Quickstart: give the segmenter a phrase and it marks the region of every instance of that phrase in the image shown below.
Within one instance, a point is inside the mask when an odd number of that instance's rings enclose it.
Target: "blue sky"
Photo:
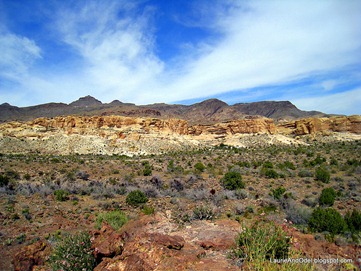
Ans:
[[[48,0],[0,0],[0,104],[4,102],[19,106],[27,106],[49,102],[70,102],[89,94],[104,102],[110,102],[115,99],[138,104],[148,104],[158,102],[190,104],[208,98],[219,98],[230,104],[268,100],[289,100],[301,109],[343,114],[361,114],[361,1],[357,0],[243,1],[219,0],[158,0],[127,0],[70,0],[64,1]]]

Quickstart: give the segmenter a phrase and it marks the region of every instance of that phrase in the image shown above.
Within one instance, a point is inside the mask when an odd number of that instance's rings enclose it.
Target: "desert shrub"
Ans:
[[[286,161],[283,163],[284,167],[285,167],[292,170],[295,170],[296,168],[294,164],[295,163],[293,163],[289,161]]]
[[[31,175],[27,173],[25,174],[24,174],[23,178],[28,181],[31,179]]]
[[[330,165],[332,165],[337,166],[338,164],[338,162],[333,156],[330,161]]]
[[[5,174],[9,179],[14,180],[19,180],[20,178],[20,174],[17,172],[13,170],[7,170],[5,173]]]
[[[78,178],[86,181],[89,180],[90,174],[89,174],[86,172],[82,171],[78,171],[76,174],[77,179]]]
[[[143,204],[147,202],[148,200],[148,199],[144,193],[142,191],[138,190],[134,190],[129,193],[126,198],[126,203],[133,206],[138,206]]]
[[[193,214],[192,218],[194,219],[201,220],[210,220],[215,217],[215,214],[213,210],[214,209],[209,206],[205,206],[204,205],[197,207],[193,209]]]
[[[200,172],[203,172],[206,168],[202,162],[197,162],[194,166],[195,169]]]
[[[310,171],[305,169],[303,169],[298,172],[298,176],[303,178],[304,177],[312,177],[313,175],[314,174]]]
[[[171,181],[170,186],[173,189],[179,192],[180,190],[181,192],[184,188],[184,186],[182,182],[182,181],[175,179]]]
[[[148,161],[145,161],[142,163],[144,167],[143,171],[143,175],[146,176],[151,176],[152,174],[152,168]]]
[[[310,209],[302,206],[297,205],[297,204],[294,200],[289,200],[287,205],[283,209],[286,215],[286,219],[293,222],[294,224],[301,225],[305,225],[307,224],[310,217],[311,213]]]
[[[77,234],[65,236],[56,246],[52,254],[49,258],[49,262],[53,270],[74,271],[92,271],[96,264],[95,260],[91,246],[90,236],[87,232],[82,232]]]
[[[153,176],[151,180],[150,179],[151,184],[157,188],[158,189],[162,189],[163,187],[163,182],[160,177],[154,176]]]
[[[244,259],[251,262],[263,262],[270,259],[282,259],[287,258],[289,251],[290,243],[290,239],[282,229],[280,226],[278,226],[271,222],[267,223],[263,222],[257,222],[250,227],[247,227],[243,229],[236,239],[236,248],[232,252],[233,256]]]
[[[242,199],[246,199],[248,196],[248,194],[246,190],[242,189],[236,189],[234,192],[234,194],[236,198],[237,199],[241,200]]]
[[[301,202],[303,204],[309,207],[316,207],[317,203],[317,199],[313,197],[308,197],[304,198]]]
[[[276,179],[280,176],[279,175],[274,169],[267,169],[264,171],[264,175],[268,178],[271,178]]]
[[[312,166],[320,165],[324,163],[325,161],[326,163],[326,159],[325,158],[320,156],[321,155],[317,155],[317,157],[313,160],[309,162],[309,165]]]
[[[333,205],[335,200],[336,194],[335,190],[331,187],[329,188],[327,188],[323,189],[319,198],[319,204],[322,206],[331,206]]]
[[[281,199],[282,195],[284,194],[286,190],[285,188],[281,186],[282,187],[275,188],[277,189],[272,189],[271,192],[272,196],[276,199]]]
[[[351,232],[357,232],[361,231],[361,212],[355,209],[352,212],[352,213],[349,211],[347,212],[344,219],[347,224],[348,228]]]
[[[319,232],[327,231],[331,233],[333,235],[344,232],[346,230],[347,226],[346,222],[344,220],[339,212],[332,208],[322,209],[324,208],[316,208],[312,213],[308,223],[309,226],[312,231]]]
[[[160,195],[159,194],[158,190],[154,187],[150,186],[146,186],[143,190],[146,196],[146,197],[151,198],[156,198]]]
[[[62,189],[58,189],[60,190],[55,190],[54,193],[55,197],[57,201],[65,201],[69,199],[69,192]]]
[[[272,162],[268,161],[267,161],[263,163],[263,168],[273,168],[273,166]]]
[[[10,179],[9,177],[4,175],[0,175],[0,187],[7,186],[10,180]]]
[[[149,215],[154,214],[155,210],[154,207],[148,206],[149,205],[144,205],[142,209],[142,211],[145,215]]]
[[[168,163],[167,167],[167,171],[169,172],[173,172],[175,167],[174,164],[174,160],[170,160]]]
[[[244,182],[242,181],[242,177],[240,173],[238,172],[230,171],[228,172],[227,172],[221,180],[221,183],[224,188],[230,190],[243,189],[245,186]]]
[[[114,211],[106,212],[98,214],[97,218],[96,219],[96,228],[100,229],[103,222],[105,222],[109,224],[114,230],[117,230],[123,226],[128,220],[127,216],[121,211],[120,210],[116,210]]]
[[[322,167],[318,167],[320,168],[317,168],[315,172],[315,176],[316,180],[318,180],[325,183],[329,183],[330,179],[330,174],[328,170]]]
[[[202,188],[198,188],[194,189],[187,189],[185,192],[185,197],[193,200],[198,201],[208,199],[210,194],[208,189]]]

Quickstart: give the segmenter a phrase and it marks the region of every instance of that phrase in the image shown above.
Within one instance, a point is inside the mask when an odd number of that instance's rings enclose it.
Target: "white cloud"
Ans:
[[[109,2],[107,6],[101,1],[94,1],[87,4],[76,9],[64,9],[61,13],[57,14],[57,26],[60,33],[60,37],[66,43],[77,51],[83,59],[83,65],[81,74],[77,74],[77,78],[83,83],[83,87],[79,86],[85,93],[91,89],[94,91],[93,95],[99,95],[105,100],[111,100],[119,97],[131,101],[137,100],[136,91],[141,89],[150,84],[163,70],[163,64],[153,53],[154,42],[151,28],[148,23],[152,14],[152,9],[147,9],[137,17],[132,12],[132,6],[117,1]],[[126,15],[118,19],[117,14],[121,10]],[[118,93],[123,90],[126,92]]]
[[[0,50],[1,54],[0,61],[0,76],[12,80],[18,80],[22,76],[27,73],[29,68],[36,59],[41,58],[41,50],[34,41],[24,37],[9,33],[3,32],[0,35]]]
[[[210,52],[184,66],[186,75],[180,78],[169,88],[174,90],[176,100],[182,97],[194,98],[204,96],[205,91],[210,95],[235,89],[244,89],[264,85],[283,82],[310,74],[316,71],[330,70],[359,61],[354,55],[360,55],[361,38],[361,29],[356,26],[361,25],[361,17],[359,16],[360,2],[352,2],[348,8],[340,1],[303,2],[297,1],[259,1],[257,2],[249,2],[251,6],[247,9],[241,8],[233,10],[233,14],[225,18],[220,16],[217,24],[225,34],[225,38],[213,47]]]

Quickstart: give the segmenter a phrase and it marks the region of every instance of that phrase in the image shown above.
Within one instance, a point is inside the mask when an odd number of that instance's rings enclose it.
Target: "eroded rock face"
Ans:
[[[294,121],[286,122],[278,125],[278,130],[280,133],[289,134],[300,135],[317,134],[317,133],[326,135],[332,132],[348,132],[357,134],[361,134],[361,116],[351,116],[347,117],[341,116],[343,117],[318,118],[307,118]]]
[[[190,125],[186,120],[176,119],[137,118],[118,116],[94,116],[90,117],[70,116],[50,118],[39,118],[29,122],[11,122],[0,124],[0,146],[3,153],[27,153],[31,152],[64,155],[77,153],[82,154],[123,154],[127,155],[158,154],[170,151],[182,151],[217,145],[222,143],[234,146],[249,146],[246,140],[240,140],[245,135],[266,135],[270,137],[267,141],[267,144],[277,144],[278,140],[274,140],[270,136],[278,136],[327,135],[334,133],[351,133],[355,135],[361,135],[361,116],[321,118],[309,118],[293,121],[283,121],[276,125],[272,119],[257,117],[240,119],[207,125]],[[285,145],[287,140],[281,140]]]
[[[23,247],[19,252],[15,254],[13,260],[14,270],[17,271],[32,271],[34,266],[40,265],[44,264],[48,256],[50,255],[51,249],[50,245],[46,242],[42,241],[39,241],[31,245]]]

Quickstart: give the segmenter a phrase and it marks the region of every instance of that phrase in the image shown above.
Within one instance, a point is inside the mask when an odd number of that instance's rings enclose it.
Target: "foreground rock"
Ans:
[[[41,241],[39,241],[34,244],[27,246],[23,247],[19,252],[15,254],[13,260],[14,270],[17,271],[32,271],[34,267],[39,265],[43,265],[47,259],[48,256],[50,255],[51,249],[50,245],[48,243]]]
[[[103,258],[108,257],[114,257],[121,254],[123,250],[123,240],[122,236],[114,231],[111,226],[107,224],[103,224],[102,228],[98,231],[93,231],[91,240],[92,242],[92,247],[94,250],[94,255],[97,262],[100,262]]]
[[[117,271],[144,270],[212,270],[216,271],[227,270],[238,270],[227,257],[227,253],[233,244],[235,236],[239,227],[238,223],[230,221],[223,223],[215,224],[205,221],[200,221],[183,229],[179,229],[177,225],[172,222],[164,215],[158,214],[153,216],[144,216],[135,221],[131,221],[122,228],[120,233],[123,237],[124,245],[122,254],[114,257],[103,258],[102,261],[94,270],[98,271],[105,270]]]

